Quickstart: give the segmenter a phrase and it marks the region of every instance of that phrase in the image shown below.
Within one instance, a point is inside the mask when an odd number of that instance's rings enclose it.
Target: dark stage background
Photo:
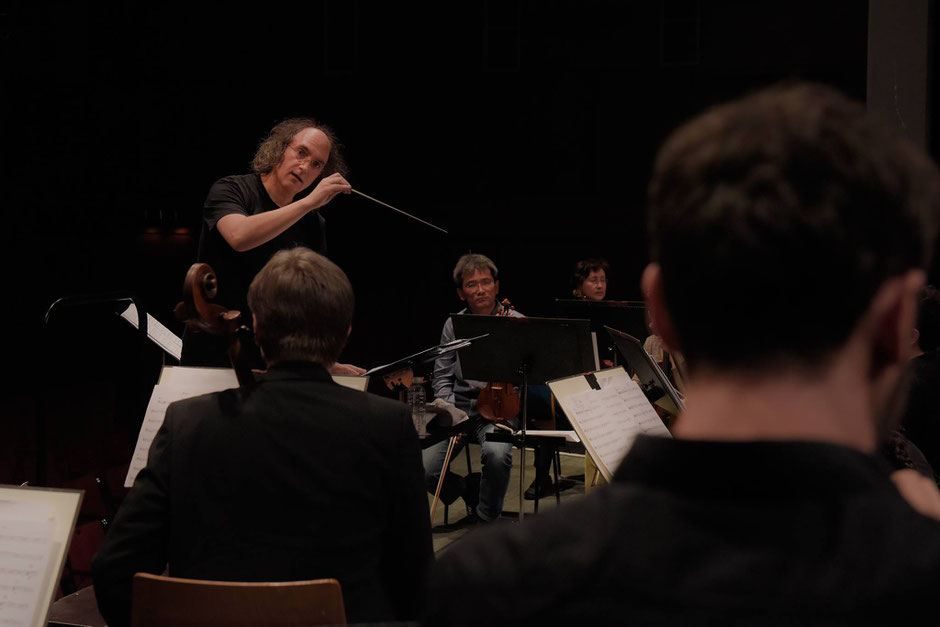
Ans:
[[[36,436],[75,443],[92,422],[133,429],[162,357],[155,348],[140,352],[129,327],[106,311],[71,310],[43,326],[44,309],[59,296],[128,289],[157,319],[180,332],[172,317],[186,269],[194,260],[202,203],[211,183],[223,175],[246,172],[258,139],[280,118],[308,114],[331,124],[345,144],[351,182],[356,188],[449,229],[447,237],[357,197],[340,197],[323,210],[328,221],[329,255],[349,274],[358,298],[354,330],[344,360],[369,367],[436,343],[445,315],[460,308],[448,276],[458,255],[468,251],[486,253],[500,265],[502,292],[526,315],[552,315],[554,298],[569,295],[569,272],[578,258],[603,255],[611,262],[609,298],[639,299],[638,280],[647,257],[643,231],[645,186],[656,147],[670,129],[705,106],[784,78],[808,78],[832,84],[858,98],[865,98],[868,5],[857,0],[748,2],[671,1],[551,2],[495,0],[432,4],[344,2],[258,3],[247,9],[168,3],[102,5],[96,2],[7,3],[0,14],[2,73],[6,303],[1,317],[11,366],[3,418],[10,436],[0,440],[0,481],[31,479]],[[75,460],[61,475],[74,475],[83,462]],[[45,419],[49,434],[34,431]]]

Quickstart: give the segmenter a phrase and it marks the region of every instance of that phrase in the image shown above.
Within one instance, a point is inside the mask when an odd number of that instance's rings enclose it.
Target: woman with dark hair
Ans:
[[[596,301],[602,300],[606,297],[607,285],[607,274],[610,266],[606,260],[598,258],[591,258],[577,262],[572,279],[572,293],[575,298]]]

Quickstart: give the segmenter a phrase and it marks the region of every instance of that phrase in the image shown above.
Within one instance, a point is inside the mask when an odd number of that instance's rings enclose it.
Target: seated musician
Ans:
[[[590,258],[577,261],[571,278],[572,296],[577,299],[591,301],[602,301],[606,297],[607,287],[607,278],[610,268],[608,261],[601,258]],[[536,446],[534,457],[535,477],[525,492],[524,498],[528,500],[545,497],[554,493],[556,488],[550,474],[553,453]],[[543,414],[556,415],[559,410],[547,386],[530,386],[529,391],[530,406],[537,412],[541,410]],[[601,368],[613,367],[613,346],[602,345],[598,347]]]
[[[940,173],[926,155],[869,116],[864,106],[820,85],[792,84],[774,87],[710,110],[674,131],[657,156],[649,189],[651,262],[641,282],[657,331],[668,348],[680,348],[690,368],[685,409],[669,437],[638,437],[608,484],[589,496],[520,525],[497,527],[469,535],[446,552],[432,569],[428,625],[480,625],[496,617],[508,624],[551,623],[665,625],[887,625],[921,621],[935,613],[940,567],[940,521],[940,495],[935,484],[910,469],[894,472],[875,455],[881,438],[896,424],[917,301],[940,216]],[[722,333],[730,309],[739,313],[734,334]],[[443,593],[458,586],[462,593],[457,603]]]
[[[609,265],[606,260],[598,258],[591,258],[577,262],[572,278],[572,295],[576,298],[585,300],[598,301],[605,300],[607,289],[607,276],[609,272]]]
[[[137,477],[93,563],[95,592],[102,615],[112,627],[130,623],[132,575],[140,571],[186,578],[235,581],[282,581],[336,578],[340,582],[349,622],[365,622],[413,619],[418,613],[420,583],[433,556],[419,442],[406,405],[341,386],[333,382],[328,370],[340,354],[351,329],[354,295],[344,271],[318,253],[299,247],[277,253],[253,279],[247,296],[254,315],[255,338],[270,369],[255,384],[172,403],[150,449],[148,464]]]
[[[479,479],[479,488],[471,481],[464,483],[463,479],[451,473],[446,476],[442,492],[445,502],[457,497],[448,495],[462,494],[471,512],[468,522],[490,522],[500,517],[512,466],[512,444],[485,441],[484,435],[495,430],[495,424],[482,417],[476,410],[476,402],[480,392],[486,386],[485,382],[464,379],[458,357],[452,353],[436,360],[433,373],[432,386],[435,396],[467,412],[470,417],[469,436],[482,445],[482,473]],[[496,314],[498,309],[496,299],[499,290],[498,269],[491,259],[479,254],[466,254],[459,259],[452,274],[458,297],[468,306],[459,313],[486,315]],[[427,489],[433,493],[437,487],[449,442],[443,441],[423,451]],[[448,318],[442,329],[441,344],[455,339],[452,320]],[[514,428],[518,427],[517,418],[506,423]],[[512,310],[509,315],[521,317],[520,313]],[[465,445],[467,440],[463,437],[459,446]]]
[[[680,394],[684,393],[685,387],[683,376],[686,365],[681,353],[667,349],[662,339],[656,332],[654,324],[647,310],[646,314],[647,326],[650,332],[643,344],[644,351],[649,354],[669,379],[673,386]]]
[[[603,258],[589,258],[577,262],[572,275],[572,295],[577,299],[596,302],[602,301],[606,298],[608,285],[608,277],[610,270],[609,263]],[[614,363],[614,348],[609,345],[604,346],[598,346],[600,363],[602,368],[612,367]]]

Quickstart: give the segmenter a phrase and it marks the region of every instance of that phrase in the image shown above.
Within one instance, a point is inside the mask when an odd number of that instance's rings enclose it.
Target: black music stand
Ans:
[[[383,365],[373,367],[362,375],[370,377],[369,391],[380,394],[382,387],[377,381],[386,375],[409,369],[417,373],[418,366],[434,362],[437,358],[465,347],[478,338],[470,338],[465,340],[455,340],[431,347]],[[397,385],[392,391],[397,393],[404,390]]]
[[[606,337],[605,328],[610,327],[628,332],[642,341],[649,335],[646,319],[646,304],[642,301],[592,301],[580,299],[555,299],[555,311],[560,317],[569,318],[585,318],[591,320],[591,331],[597,334],[598,344]],[[605,351],[608,355],[612,353],[616,364],[616,352],[609,343]]]
[[[644,350],[641,342],[636,338],[626,333],[609,327],[605,328],[624,360],[628,374],[638,377],[641,389],[652,404],[664,395],[669,397],[678,409],[684,409],[684,402],[666,375],[651,356]]]
[[[363,376],[371,376],[376,375],[381,376],[399,371],[408,368],[412,368],[416,365],[431,362],[442,356],[463,348],[485,336],[481,335],[480,337],[473,337],[466,339],[458,339],[423,350],[390,363],[374,367],[366,372]]]
[[[594,354],[589,320],[581,320],[523,317],[519,318],[466,314],[451,315],[456,337],[476,338],[482,335],[486,336],[460,351],[459,359],[464,378],[485,381],[506,381],[522,387],[521,426],[518,436],[509,441],[519,447],[521,453],[519,499],[519,519],[524,518],[525,446],[527,411],[527,384],[541,384],[553,379],[594,370]],[[498,436],[495,441],[508,441]]]

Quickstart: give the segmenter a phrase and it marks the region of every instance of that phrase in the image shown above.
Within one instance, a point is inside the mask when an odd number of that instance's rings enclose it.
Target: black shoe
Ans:
[[[541,499],[554,494],[554,485],[550,477],[540,481],[536,478],[525,492],[524,497],[527,500],[534,500],[536,495],[536,488],[538,488],[538,498]]]
[[[478,526],[489,525],[501,519],[486,520],[479,515],[475,509],[469,512],[467,516],[459,521],[460,526],[464,527],[473,526]]]
[[[464,477],[464,487],[462,496],[469,511],[475,513],[479,501],[481,473],[472,473]]]
[[[487,523],[476,513],[475,509],[469,511],[466,517],[459,521],[461,527],[477,526]]]

